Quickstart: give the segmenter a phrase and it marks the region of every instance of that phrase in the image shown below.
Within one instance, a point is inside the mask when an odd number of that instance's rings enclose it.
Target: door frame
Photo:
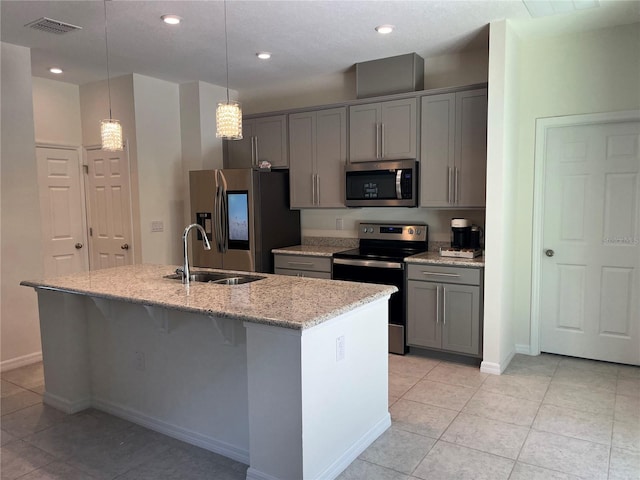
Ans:
[[[85,162],[84,149],[78,145],[49,143],[45,142],[36,142],[35,146],[36,150],[40,148],[56,149],[74,151],[78,154],[78,170],[80,191],[82,234],[82,242],[87,247],[83,252],[83,263],[84,271],[90,271],[89,245],[87,217],[87,211],[85,187],[84,168],[83,166]]]
[[[640,110],[628,110],[623,111],[540,118],[536,119],[534,165],[533,230],[532,228],[531,301],[530,340],[529,355],[540,355],[540,331],[541,325],[540,316],[542,299],[540,286],[543,254],[543,239],[545,180],[545,151],[547,131],[552,128],[570,126],[576,126],[615,123],[631,121],[640,121]]]

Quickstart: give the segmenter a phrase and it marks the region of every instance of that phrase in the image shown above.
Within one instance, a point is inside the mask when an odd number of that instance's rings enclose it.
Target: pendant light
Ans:
[[[228,50],[226,10],[226,0],[224,2],[224,23],[225,45],[226,71],[226,91],[227,97],[226,102],[221,102],[217,104],[216,115],[216,137],[228,140],[239,140],[243,138],[242,133],[242,113],[240,103],[235,101],[230,101],[229,94],[229,73]]]
[[[109,68],[108,38],[107,27],[107,21],[106,0],[103,0],[104,12],[105,39],[106,64],[108,88],[109,114],[109,118],[101,121],[101,139],[102,149],[106,151],[119,151],[123,150],[122,126],[118,120],[112,118],[111,109],[110,75]]]

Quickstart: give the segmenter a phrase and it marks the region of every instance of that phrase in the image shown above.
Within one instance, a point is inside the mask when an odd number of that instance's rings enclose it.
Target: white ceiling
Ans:
[[[241,91],[283,82],[346,71],[358,62],[413,52],[425,58],[458,52],[488,48],[488,23],[505,18],[512,19],[519,32],[528,35],[543,34],[548,35],[640,21],[640,3],[635,0],[600,0],[600,8],[533,20],[521,0],[444,0],[411,1],[299,0],[295,1],[229,0],[227,4],[227,22],[229,42],[229,88]],[[178,83],[200,80],[219,85],[225,85],[223,1],[109,0],[107,4],[110,67],[112,76],[134,72]],[[59,1],[1,0],[1,41],[31,47],[33,75],[81,84],[106,78],[103,4],[101,0]],[[42,16],[81,26],[82,30],[62,35],[55,35],[23,27]],[[170,27],[161,21],[159,16],[171,13],[184,18],[178,27]],[[391,35],[383,36],[376,33],[374,27],[381,24],[393,24],[397,28]],[[271,61],[259,61],[255,54],[259,51],[273,52]],[[47,71],[53,65],[64,68],[63,76],[54,76]]]

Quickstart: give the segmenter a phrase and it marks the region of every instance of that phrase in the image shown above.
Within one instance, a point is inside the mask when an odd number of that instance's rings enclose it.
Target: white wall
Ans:
[[[37,77],[32,77],[33,95],[34,123],[36,142],[59,145],[74,146],[82,146],[82,130],[80,108],[80,99],[79,86],[54,80]]]
[[[517,166],[517,101],[512,100],[518,98],[518,54],[519,40],[506,20],[491,23],[490,30],[489,89],[488,94],[487,177],[485,247],[485,277],[483,359],[481,370],[492,373],[501,373],[508,364],[515,351],[513,328],[513,304],[514,260],[517,250],[511,237],[515,221],[515,204],[516,192],[514,188]]]
[[[181,234],[184,227],[184,191],[182,165],[180,122],[180,101],[179,88],[177,84],[140,75],[134,73],[133,78],[134,101],[137,143],[137,161],[139,178],[140,218],[142,257],[142,263],[167,264],[181,264]],[[151,232],[151,221],[162,221],[164,225],[164,232]]]
[[[32,289],[19,286],[20,280],[40,278],[43,273],[42,249],[35,144],[30,53],[28,48],[2,43],[1,48],[1,176],[1,256],[0,321],[2,370],[39,360],[41,350],[36,295]]]
[[[514,281],[514,317],[515,341],[523,350],[529,347],[531,322],[531,283],[533,196],[535,139],[535,120],[539,118],[591,113],[640,109],[640,24],[632,24],[558,37],[522,40],[519,59],[520,66],[518,91],[507,97],[507,101],[519,103],[517,160],[518,168],[515,186],[515,194],[517,216],[514,234],[510,237],[518,252],[514,259],[515,276]]]
[[[479,83],[485,83],[488,79],[489,57],[489,51],[487,49],[475,51],[425,58],[425,76],[424,89],[430,89],[469,85]]]

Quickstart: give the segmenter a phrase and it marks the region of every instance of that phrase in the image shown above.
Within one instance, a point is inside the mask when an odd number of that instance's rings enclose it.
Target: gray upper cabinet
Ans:
[[[292,208],[344,207],[344,167],[346,160],[346,107],[292,114],[289,117],[290,188]]]
[[[417,98],[411,98],[398,100],[350,106],[349,111],[349,161],[354,162],[417,158]]]
[[[420,196],[420,207],[485,207],[486,171],[487,94],[486,88],[467,91],[422,97],[421,122],[421,144],[420,167],[421,171]]]
[[[243,120],[243,140],[226,141],[226,151],[224,162],[224,168],[257,168],[261,161],[270,161],[272,168],[288,168],[288,146],[287,115],[277,115]]]

